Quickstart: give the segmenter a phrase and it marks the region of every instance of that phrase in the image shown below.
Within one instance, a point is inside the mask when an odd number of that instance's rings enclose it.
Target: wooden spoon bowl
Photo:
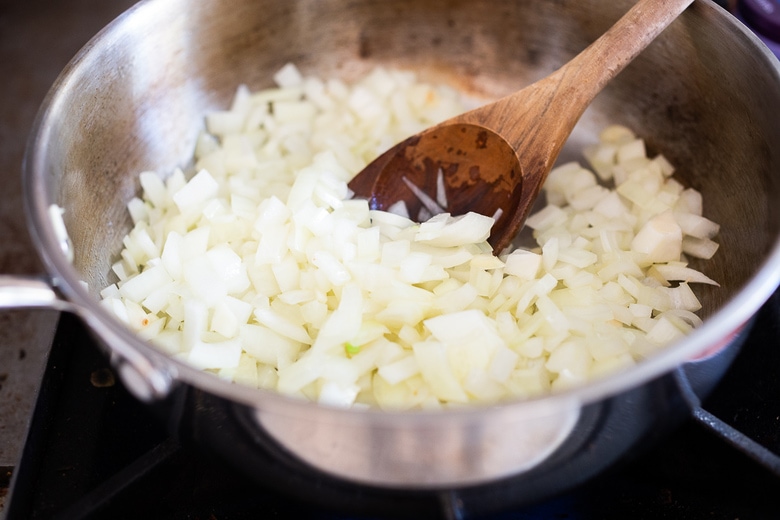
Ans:
[[[495,102],[457,116],[401,142],[372,162],[349,183],[356,197],[366,197],[373,209],[387,210],[399,201],[404,202],[411,217],[421,221],[440,211],[457,215],[473,211],[496,218],[489,240],[496,254],[509,246],[521,228],[565,142],[582,114],[597,94],[691,4],[693,0],[640,0],[622,18],[597,40],[572,60],[549,76]]]

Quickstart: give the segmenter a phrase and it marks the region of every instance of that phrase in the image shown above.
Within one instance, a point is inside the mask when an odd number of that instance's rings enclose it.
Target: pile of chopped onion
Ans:
[[[486,241],[493,219],[473,213],[456,217],[441,213],[420,225],[398,214],[370,210],[365,200],[353,200],[346,182],[373,158],[403,138],[465,109],[455,90],[420,83],[412,73],[378,69],[353,85],[303,76],[289,64],[275,76],[278,87],[254,93],[240,86],[230,110],[209,114],[196,148],[194,175],[140,173],[143,195],[128,205],[135,226],[124,240],[124,249],[113,270],[119,280],[102,291],[102,304],[146,339],[175,358],[235,382],[337,406],[376,406],[386,409],[426,409],[531,396],[583,384],[590,379],[629,366],[684,335],[701,322],[694,312],[701,307],[689,283],[716,283],[686,265],[686,256],[709,258],[715,253],[718,225],[702,216],[702,195],[674,180],[672,166],[661,156],[648,159],[643,141],[626,128],[615,126],[603,130],[599,145],[585,151],[594,173],[575,163],[560,165],[550,175],[545,187],[548,205],[528,219],[538,246],[495,257]]]

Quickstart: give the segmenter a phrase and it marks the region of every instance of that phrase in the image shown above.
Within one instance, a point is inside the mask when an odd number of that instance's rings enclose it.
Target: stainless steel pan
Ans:
[[[722,224],[721,249],[705,270],[723,286],[699,289],[705,323],[689,337],[635,367],[575,390],[522,402],[437,413],[396,413],[336,410],[230,384],[166,357],[133,335],[97,304],[97,291],[111,280],[110,267],[131,224],[125,205],[139,190],[137,174],[145,169],[168,170],[188,163],[205,111],[227,106],[239,82],[258,89],[270,85],[272,73],[291,60],[305,72],[351,79],[378,64],[416,69],[423,78],[451,82],[468,92],[494,96],[513,91],[552,72],[595,39],[627,10],[631,1],[353,0],[300,0],[285,2],[266,0],[153,0],[140,3],[95,37],[68,65],[45,100],[29,142],[24,174],[31,231],[48,271],[35,279],[3,278],[0,282],[0,304],[4,307],[50,307],[78,314],[96,334],[128,389],[160,410],[180,429],[205,424],[207,416],[221,418],[202,436],[216,451],[251,472],[252,449],[272,449],[298,464],[350,482],[404,489],[465,487],[512,479],[521,484],[521,500],[530,500],[586,479],[685,413],[679,376],[699,373],[693,388],[703,393],[717,380],[738,347],[739,332],[780,282],[780,65],[755,37],[713,2],[698,0],[597,98],[567,143],[562,160],[578,158],[577,152],[607,123],[623,123],[637,130],[653,150],[662,151],[678,168],[680,179],[704,193],[707,216]],[[71,244],[63,243],[48,209],[53,203],[62,207]],[[239,437],[250,446],[249,455],[234,449]]]

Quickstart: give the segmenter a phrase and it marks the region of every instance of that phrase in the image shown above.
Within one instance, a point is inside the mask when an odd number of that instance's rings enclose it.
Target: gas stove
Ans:
[[[692,417],[663,441],[638,453],[631,453],[615,467],[575,489],[565,491],[542,502],[483,516],[482,505],[507,493],[487,491],[484,499],[464,504],[457,491],[398,493],[348,485],[317,473],[291,474],[263,486],[234,470],[192,439],[169,434],[151,411],[128,394],[80,322],[70,315],[61,317],[6,514],[6,520],[62,518],[67,519],[138,518],[229,519],[261,518],[330,519],[426,518],[459,519],[612,518],[775,519],[780,511],[780,377],[780,290],[763,306],[735,362],[702,407],[705,419]],[[744,445],[730,433],[732,426],[756,442]],[[269,471],[278,472],[278,461],[268,456]]]

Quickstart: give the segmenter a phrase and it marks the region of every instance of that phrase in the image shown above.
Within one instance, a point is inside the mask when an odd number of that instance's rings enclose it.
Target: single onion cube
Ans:
[[[672,211],[666,211],[652,218],[641,228],[632,241],[631,245],[633,249],[647,256],[648,261],[659,262],[678,261],[682,252],[682,230],[675,220]]]

